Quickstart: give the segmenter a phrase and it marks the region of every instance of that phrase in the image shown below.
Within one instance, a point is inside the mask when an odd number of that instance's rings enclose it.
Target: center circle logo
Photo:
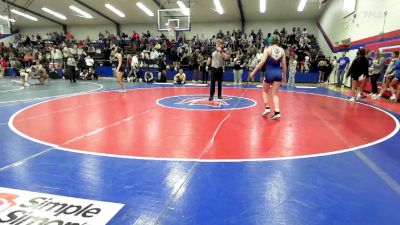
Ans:
[[[177,96],[172,96],[158,99],[156,103],[162,107],[179,109],[190,110],[232,110],[249,108],[255,106],[257,103],[253,100],[248,98],[233,96],[225,96],[224,95],[222,99],[214,98],[211,102],[208,96],[204,95],[179,95]]]

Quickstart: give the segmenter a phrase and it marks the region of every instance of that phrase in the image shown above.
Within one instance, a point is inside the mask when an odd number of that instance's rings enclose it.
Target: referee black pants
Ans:
[[[76,70],[75,72],[75,66],[68,66],[67,64],[67,75],[70,80],[71,84],[72,82],[76,82],[75,74]]]
[[[218,97],[222,97],[222,83],[223,73],[223,69],[222,67],[220,68],[211,68],[211,81],[210,94],[210,98],[214,98],[213,97],[215,93],[215,82],[218,81]]]

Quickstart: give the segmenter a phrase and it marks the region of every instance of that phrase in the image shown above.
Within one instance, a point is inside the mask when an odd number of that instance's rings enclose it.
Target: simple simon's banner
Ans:
[[[106,225],[119,211],[124,205],[116,203],[105,202],[76,198],[32,192],[14,189],[4,188],[0,187],[0,224],[21,225],[102,225]]]

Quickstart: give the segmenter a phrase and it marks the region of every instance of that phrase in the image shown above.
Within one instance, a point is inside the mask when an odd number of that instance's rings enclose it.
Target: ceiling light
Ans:
[[[51,10],[45,7],[42,7],[41,9],[46,12],[60,19],[65,20],[68,18],[63,15],[57,12]]]
[[[27,14],[14,9],[9,10],[14,13],[24,17],[31,20],[35,21],[39,21],[38,20],[37,18]]]
[[[116,14],[121,17],[125,17],[125,14],[120,11],[111,5],[109,4],[105,4],[106,9],[107,8]]]
[[[223,12],[224,12],[221,4],[219,0],[214,0],[214,4],[216,8],[216,10],[219,14],[223,14]]]
[[[266,8],[267,0],[260,0],[260,11],[261,13],[265,13],[266,12]]]
[[[13,19],[10,19],[6,16],[4,16],[0,15],[0,19],[8,20],[13,23],[17,22]]]
[[[149,16],[154,16],[153,12],[149,9],[142,3],[140,2],[138,2],[135,4]]]
[[[343,10],[346,12],[353,12],[355,10],[356,4],[356,0],[345,0],[343,6]]]
[[[92,16],[88,13],[74,6],[70,5],[69,8],[74,11],[80,14],[82,17],[90,19],[94,17]]]
[[[298,7],[298,11],[301,12],[304,10],[307,0],[301,0]]]
[[[177,3],[180,8],[182,12],[185,16],[189,16],[190,14],[190,9],[186,7],[184,3],[181,1],[177,1]]]

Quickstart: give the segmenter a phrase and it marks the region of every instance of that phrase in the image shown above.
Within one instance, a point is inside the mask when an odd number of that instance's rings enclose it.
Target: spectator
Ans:
[[[0,77],[1,79],[4,75],[7,67],[8,67],[8,63],[5,57],[2,57],[0,60],[0,64],[1,68],[0,73]]]
[[[13,57],[11,61],[10,59],[10,66],[15,72],[17,76],[20,76],[20,71],[23,67],[22,64],[17,58]]]
[[[398,97],[400,93],[400,87],[399,83],[400,77],[400,58],[398,58],[398,59],[394,65],[392,70],[394,71],[394,76],[395,76],[393,80],[391,81],[390,86],[391,94],[392,94],[389,100],[391,101],[389,102],[397,102]],[[397,92],[396,89],[396,85],[397,87]]]
[[[152,73],[153,72],[147,71],[146,72],[144,76],[144,80],[146,83],[150,83],[154,82],[154,77]]]
[[[71,54],[73,58],[77,59],[78,55],[78,49],[76,44],[74,44],[72,48],[69,48],[70,52],[70,54]]]
[[[87,55],[85,59],[86,67],[88,69],[88,73],[84,78],[88,79],[92,77],[97,80],[98,78],[98,77],[95,71],[94,66],[94,61],[91,57],[90,55]]]
[[[167,70],[166,58],[165,57],[161,57],[163,58],[159,59],[158,68],[159,74],[158,72],[158,77],[157,82],[159,82],[163,83],[167,82],[167,74],[166,70]]]
[[[395,78],[394,64],[395,65],[399,58],[399,50],[398,52],[397,50],[392,53],[392,59],[384,75],[384,77],[382,83],[381,90],[378,95],[374,96],[372,96],[372,99],[379,100],[381,97],[385,92],[390,85],[391,81]]]
[[[208,60],[206,56],[201,53],[200,52],[199,61],[201,66],[200,69],[202,73],[202,82],[203,84],[207,84],[208,82],[208,72],[206,68],[207,66],[207,62]]]
[[[158,60],[159,56],[159,53],[158,52],[154,47],[150,54],[150,58],[153,62],[157,60]]]
[[[54,65],[55,63],[55,68],[62,68],[63,64],[63,55],[61,51],[57,48],[53,48],[53,50],[51,52],[51,58]]]
[[[295,78],[297,67],[297,61],[295,59],[295,55],[291,54],[290,56],[289,65],[289,76],[288,85],[290,86],[294,86],[295,82]]]
[[[377,80],[378,80],[380,76],[383,71],[385,64],[385,58],[384,58],[382,53],[380,52],[378,52],[375,57],[375,58],[372,63],[372,65],[370,69],[372,74],[371,73],[370,80],[371,78],[372,91],[370,95],[375,98],[378,94]]]
[[[331,61],[332,71],[329,77],[330,77],[329,81],[331,82],[329,83],[335,83],[335,82],[337,79],[337,70],[338,68],[337,57],[335,56],[334,55]]]
[[[183,69],[179,69],[179,73],[174,76],[174,84],[185,84],[186,80],[186,75],[187,74],[183,73]]]
[[[236,57],[234,59],[233,74],[234,72],[234,85],[238,84],[241,85],[242,83],[243,64],[242,60],[242,56],[240,55],[240,51],[237,51]]]
[[[131,71],[129,75],[128,76],[128,81],[138,81],[139,79],[138,73],[139,71],[139,60],[136,54],[132,56],[131,67]]]
[[[343,56],[339,58],[338,63],[338,74],[337,87],[343,86],[344,84],[344,79],[343,81],[344,76],[346,73],[349,67],[350,59],[346,56],[346,52],[343,52],[342,55]]]
[[[368,61],[366,57],[366,50],[364,49],[359,49],[357,53],[357,57],[356,58],[352,63],[347,76],[351,76],[352,82],[352,93],[353,97],[348,100],[350,101],[355,101],[361,98],[360,81],[365,80],[368,73]]]
[[[200,50],[198,49],[196,49],[194,53],[192,53],[191,57],[191,61],[190,63],[193,70],[193,75],[192,79],[193,83],[195,83],[201,80],[200,73],[200,69],[199,54]]]
[[[28,51],[24,56],[24,67],[30,67],[32,64],[32,56]]]
[[[252,55],[249,59],[247,63],[249,71],[249,74],[251,74],[257,65],[258,63],[257,57],[256,59],[255,55]],[[247,80],[248,82],[250,81],[250,77],[249,75]]]
[[[324,58],[320,60],[318,64],[319,76],[319,83],[323,83],[325,78],[325,73],[327,69],[328,65],[328,64],[325,58]]]

